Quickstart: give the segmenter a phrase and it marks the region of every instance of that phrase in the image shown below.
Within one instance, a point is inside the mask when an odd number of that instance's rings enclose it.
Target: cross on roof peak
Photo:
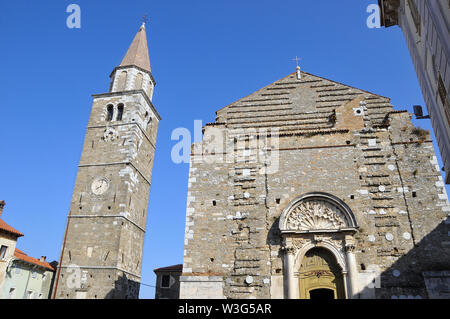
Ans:
[[[299,58],[296,55],[295,59],[292,60],[295,61],[296,61],[296,66],[297,64],[296,70],[296,74],[297,80],[301,80],[302,79],[301,72],[299,64],[299,61],[303,59]]]
[[[142,17],[142,21],[143,21],[142,25],[144,26],[148,23],[149,19],[145,13]]]
[[[302,60],[302,58],[298,58],[296,55],[295,59],[293,59],[291,60],[296,61],[296,66],[299,67],[299,63],[298,62]]]

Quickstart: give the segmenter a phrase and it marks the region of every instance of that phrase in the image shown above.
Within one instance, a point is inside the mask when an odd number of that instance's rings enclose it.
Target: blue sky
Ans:
[[[188,164],[174,164],[169,156],[174,143],[170,138],[173,129],[184,126],[193,132],[194,119],[205,123],[214,121],[216,110],[295,71],[295,56],[301,57],[302,70],[392,98],[395,108],[412,110],[414,104],[425,105],[405,41],[399,28],[370,29],[366,26],[367,6],[378,1],[337,1],[333,0],[299,1],[284,0],[280,1],[154,1],[142,0],[126,1],[98,0],[44,1],[0,1],[0,36],[1,42],[0,59],[2,63],[0,145],[0,198],[7,202],[3,219],[26,235],[18,241],[18,247],[34,257],[45,255],[51,260],[58,260],[71,198],[92,101],[91,94],[108,92],[109,74],[119,64],[141,23],[141,15],[146,14],[151,18],[147,30],[153,74],[157,82],[153,102],[163,119],[159,129],[150,196],[142,275],[142,283],[154,285],[153,268],[182,263],[188,171]],[[66,7],[73,2],[81,7],[81,29],[69,29],[66,25]],[[141,285],[141,298],[154,298],[154,288]],[[413,121],[425,129],[432,129],[428,120]]]

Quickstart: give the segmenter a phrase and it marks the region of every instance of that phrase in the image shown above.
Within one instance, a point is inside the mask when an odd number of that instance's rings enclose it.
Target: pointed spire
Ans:
[[[140,28],[129,48],[125,56],[120,65],[121,66],[128,66],[133,65],[141,68],[148,71],[151,71],[150,66],[149,52],[148,48],[147,41],[145,26],[145,21]]]

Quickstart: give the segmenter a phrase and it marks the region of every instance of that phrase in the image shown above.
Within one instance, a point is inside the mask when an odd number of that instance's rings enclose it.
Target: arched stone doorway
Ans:
[[[279,223],[279,228],[281,233],[284,253],[283,264],[287,298],[291,299],[300,298],[310,298],[312,293],[313,297],[331,297],[329,289],[333,291],[333,298],[350,298],[357,293],[356,260],[353,252],[355,244],[354,234],[358,231],[356,220],[350,209],[343,201],[332,195],[324,193],[308,193],[293,200],[282,212]],[[306,271],[308,263],[316,263],[309,265],[317,280],[311,274]]]
[[[323,248],[311,248],[305,255],[299,269],[299,290],[301,299],[345,299],[345,291],[342,270],[333,255],[327,250]]]

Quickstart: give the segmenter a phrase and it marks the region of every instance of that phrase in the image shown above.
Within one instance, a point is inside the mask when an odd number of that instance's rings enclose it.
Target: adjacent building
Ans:
[[[183,265],[181,264],[176,265],[154,269],[154,273],[156,274],[156,280],[155,299],[179,299],[180,287],[180,278],[182,271]]]
[[[108,93],[94,95],[92,108],[68,216],[57,279],[55,285],[54,298],[100,299],[111,298],[130,299],[138,298],[141,276],[142,257],[147,215],[147,211],[158,125],[161,118],[152,103],[152,99],[155,82],[151,72],[145,25],[144,23],[137,33],[120,65],[114,69],[111,75],[111,85]],[[72,280],[74,273],[80,280]]]
[[[22,233],[10,226],[0,219],[0,243],[1,247],[0,252],[0,299],[47,299],[50,297],[55,277],[55,273],[57,262],[48,263],[44,256],[39,259],[29,256],[22,251],[16,248],[18,238],[24,236]],[[0,218],[5,205],[5,201],[0,201]]]
[[[408,46],[416,71],[430,117],[444,165],[446,177],[445,182],[450,184],[450,60],[450,2],[446,0],[379,0],[381,16],[381,24],[386,27],[398,25],[402,30]]]
[[[14,258],[14,254],[16,247],[18,238],[24,236],[22,233],[9,225],[1,218],[2,216],[3,210],[6,204],[3,200],[0,203],[0,288],[6,276],[6,271],[10,262]]]
[[[5,282],[1,285],[0,296],[1,299],[50,299],[51,293],[55,277],[54,275],[56,270],[57,262],[48,263],[44,256],[39,259],[31,257],[22,251],[16,248],[14,253],[14,257],[9,264],[6,270]]]
[[[305,72],[297,71],[217,111],[216,121],[205,125],[203,140],[192,145],[188,186],[183,271],[180,281],[180,298],[294,298],[333,299],[358,298],[449,298],[450,278],[450,205],[429,132],[415,127],[407,111],[393,109],[390,98]]]

